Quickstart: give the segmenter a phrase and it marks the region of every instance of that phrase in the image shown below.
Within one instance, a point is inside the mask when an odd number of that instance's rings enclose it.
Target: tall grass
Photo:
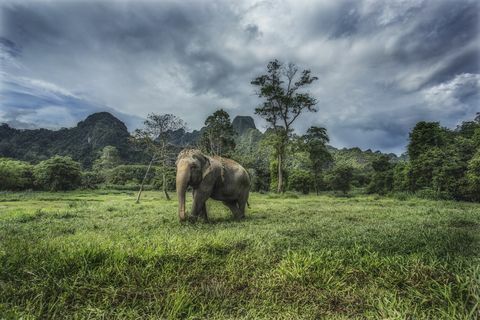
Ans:
[[[364,196],[345,198],[330,196],[279,197],[254,194],[250,200],[251,207],[245,220],[238,222],[232,219],[227,209],[215,202],[208,203],[211,223],[179,224],[176,215],[176,201],[165,201],[160,192],[146,192],[140,205],[135,205],[133,193],[96,191],[61,193],[8,193],[0,195],[0,318],[199,318],[222,319],[227,318],[316,319],[320,318],[457,319],[474,319],[479,317],[480,285],[480,205],[464,203],[407,198],[401,200]]]

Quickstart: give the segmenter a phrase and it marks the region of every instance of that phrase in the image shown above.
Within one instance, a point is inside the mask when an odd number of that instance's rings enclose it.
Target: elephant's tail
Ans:
[[[248,209],[250,209],[250,205],[247,199],[247,205]]]

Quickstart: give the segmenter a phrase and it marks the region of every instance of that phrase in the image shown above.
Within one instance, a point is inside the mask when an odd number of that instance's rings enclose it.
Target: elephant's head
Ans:
[[[185,206],[186,190],[188,186],[192,186],[194,188],[198,187],[202,181],[204,175],[210,164],[209,159],[198,150],[194,149],[189,149],[181,151],[177,158],[176,165],[177,169],[176,178],[176,188],[179,204],[178,214],[180,220],[185,220]]]

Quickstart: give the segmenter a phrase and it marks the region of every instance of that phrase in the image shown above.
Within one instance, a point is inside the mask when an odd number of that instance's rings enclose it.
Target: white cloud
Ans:
[[[480,111],[480,74],[462,73],[451,80],[429,88],[424,90],[422,92],[428,108],[432,112],[443,115],[443,118],[452,118],[456,120],[459,118],[464,118],[468,119],[473,114]],[[448,124],[452,125],[451,120]]]

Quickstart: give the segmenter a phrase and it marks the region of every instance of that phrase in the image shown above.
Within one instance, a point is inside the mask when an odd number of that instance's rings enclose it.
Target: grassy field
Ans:
[[[146,192],[141,204],[135,204],[133,192],[98,192],[60,193],[8,193],[0,195],[0,318],[126,318],[130,319],[169,318],[249,319],[258,318],[287,319],[346,319],[357,318],[408,319],[474,319],[480,317],[480,204],[358,196],[350,198],[323,196],[278,197],[252,194],[246,220],[239,222],[232,220],[226,208],[215,202],[209,202],[210,223],[180,224],[176,217],[177,201],[165,201],[160,192]]]

